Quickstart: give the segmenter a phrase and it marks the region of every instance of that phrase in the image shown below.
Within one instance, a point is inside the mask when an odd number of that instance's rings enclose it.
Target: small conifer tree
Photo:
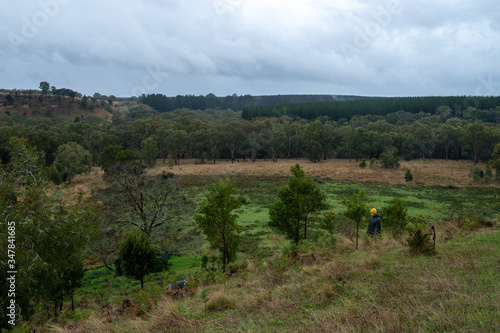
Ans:
[[[411,182],[413,180],[413,176],[410,170],[411,169],[408,169],[405,174],[405,178],[406,182]]]
[[[431,234],[425,230],[425,226],[422,224],[417,224],[409,229],[409,234],[407,240],[408,245],[411,253],[416,254],[432,255],[436,253],[433,242],[431,239]]]
[[[402,233],[406,229],[408,222],[408,207],[407,202],[399,198],[393,198],[388,206],[381,208],[381,214],[383,217],[384,223],[388,228],[392,230],[393,234],[397,235]]]
[[[369,209],[365,201],[366,193],[364,190],[360,190],[357,194],[353,192],[350,198],[344,198],[341,203],[346,206],[347,210],[344,212],[344,216],[353,221],[356,225],[356,249],[358,248],[359,228],[364,218],[369,217]]]
[[[128,233],[124,238],[120,246],[119,252],[121,259],[121,267],[125,273],[125,274],[130,275],[141,281],[141,287],[143,290],[144,282],[144,276],[153,271],[157,263],[157,254],[154,246],[150,245],[150,241],[142,230],[137,229]]]

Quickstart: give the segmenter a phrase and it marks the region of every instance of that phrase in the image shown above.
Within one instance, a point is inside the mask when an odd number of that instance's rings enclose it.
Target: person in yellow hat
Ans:
[[[370,219],[367,231],[367,235],[370,236],[376,236],[380,234],[381,232],[381,221],[380,217],[377,213],[377,210],[373,207],[370,211],[371,218]]]

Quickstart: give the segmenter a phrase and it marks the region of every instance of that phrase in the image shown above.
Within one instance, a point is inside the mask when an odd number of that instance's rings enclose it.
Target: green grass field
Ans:
[[[408,215],[415,217],[420,216],[427,220],[450,218],[453,211],[459,208],[475,210],[491,219],[496,219],[500,217],[500,203],[497,198],[500,192],[497,188],[471,188],[411,186],[392,186],[369,183],[326,182],[322,180],[320,187],[326,193],[329,206],[337,213],[341,213],[346,209],[341,203],[342,198],[348,197],[352,193],[364,189],[367,194],[367,202],[370,207],[381,208],[388,205],[393,198],[400,198],[408,203]],[[255,259],[261,259],[271,255],[288,241],[268,227],[268,206],[276,200],[277,190],[286,183],[286,177],[255,177],[242,175],[230,177],[234,187],[238,187],[246,203],[238,212],[239,218],[239,223],[242,227],[243,251]],[[212,182],[216,182],[218,178],[213,176],[182,176],[180,180],[181,187],[185,189],[188,197],[197,202],[203,198],[203,194]],[[184,272],[183,265],[175,261],[172,265],[172,270]]]

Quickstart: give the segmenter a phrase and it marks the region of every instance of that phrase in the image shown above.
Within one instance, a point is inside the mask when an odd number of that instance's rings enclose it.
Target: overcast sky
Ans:
[[[221,96],[233,94],[269,95],[274,94],[341,94],[378,96],[479,95],[500,95],[500,3],[496,0],[394,0],[388,1],[346,0],[45,0],[18,0],[0,2],[0,88],[36,89],[41,81],[46,81],[58,88],[69,88],[90,96],[97,92],[107,95],[128,96],[146,93],[163,93],[169,96],[189,94],[204,95],[211,93]]]

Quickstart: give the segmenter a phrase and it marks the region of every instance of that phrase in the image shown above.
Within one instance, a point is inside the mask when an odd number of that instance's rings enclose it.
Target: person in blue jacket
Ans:
[[[370,217],[370,219],[367,231],[367,235],[370,236],[376,236],[380,234],[381,232],[381,221],[380,217],[377,213],[377,210],[374,208],[370,210],[371,219]]]
[[[183,289],[187,284],[187,281],[185,280],[180,280],[182,281],[178,281],[175,283],[170,284],[166,287],[169,288],[171,290],[179,289]]]

